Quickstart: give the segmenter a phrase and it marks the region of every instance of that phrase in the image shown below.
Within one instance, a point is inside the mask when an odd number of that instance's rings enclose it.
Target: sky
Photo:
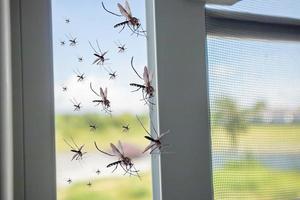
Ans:
[[[95,88],[108,87],[108,96],[111,100],[113,113],[142,113],[147,111],[147,107],[141,100],[141,93],[133,93],[129,83],[134,82],[141,83],[130,67],[130,60],[133,55],[137,70],[141,73],[147,61],[146,39],[142,37],[131,36],[130,32],[126,30],[120,33],[112,26],[124,19],[108,14],[102,9],[100,0],[52,0],[53,32],[54,64],[55,94],[56,113],[71,113],[73,109],[70,99],[74,98],[83,104],[82,112],[101,112],[100,108],[95,107],[91,102],[96,96],[89,90],[90,81]],[[209,93],[212,101],[219,96],[226,95],[233,96],[241,105],[250,106],[258,100],[264,100],[271,108],[297,109],[300,105],[300,86],[300,81],[298,77],[300,70],[298,63],[300,63],[300,43],[295,43],[280,41],[261,41],[218,38],[208,37],[208,43]],[[294,0],[245,0],[231,7],[213,6],[214,8],[256,13],[261,14],[300,18],[300,1]],[[116,80],[110,80],[106,71],[99,66],[91,64],[94,60],[93,51],[87,41],[91,41],[94,45],[97,39],[103,52],[109,49],[108,56],[109,60],[108,65],[113,71],[117,71],[118,76]],[[145,29],[145,6],[143,0],[129,0],[133,14],[139,18]],[[67,40],[66,35],[71,35],[79,40],[78,47],[61,46],[60,41]],[[117,2],[123,3],[123,1],[111,0],[104,0],[106,7],[117,13]],[[78,70],[88,77],[81,84],[76,81],[74,70]],[[117,53],[116,42],[126,43],[128,50],[123,54]],[[84,61],[80,64],[76,58],[83,56]],[[62,92],[62,86],[68,86],[68,92]],[[64,23],[66,18],[72,21],[68,24]]]

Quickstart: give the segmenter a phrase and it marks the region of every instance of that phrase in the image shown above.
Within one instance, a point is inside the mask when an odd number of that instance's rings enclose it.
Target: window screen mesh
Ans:
[[[211,115],[211,128],[214,194],[215,199],[242,200],[246,199],[257,200],[291,200],[300,199],[300,41],[271,40],[231,37],[227,37],[207,35],[207,40],[209,83],[209,92]]]

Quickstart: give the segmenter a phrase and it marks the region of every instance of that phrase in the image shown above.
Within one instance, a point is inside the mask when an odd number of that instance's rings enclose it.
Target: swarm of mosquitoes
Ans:
[[[110,143],[111,151],[104,151],[94,140],[94,148],[100,153],[116,159],[112,162],[107,164],[106,168],[112,169],[113,174],[117,169],[121,169],[124,175],[135,176],[141,179],[138,168],[136,169],[133,159],[124,152],[123,144],[119,140],[117,144]],[[117,6],[119,13],[114,12],[108,9],[102,1],[101,4],[103,10],[109,14],[121,18],[120,22],[114,25],[113,28],[120,28],[119,33],[120,33],[127,27],[130,32],[131,30],[131,35],[142,36],[146,37],[146,32],[142,27],[140,20],[132,14],[128,1],[126,0],[124,5],[118,3]],[[153,73],[146,65],[144,68],[142,74],[138,73],[134,64],[134,58],[133,55],[128,63],[135,74],[142,81],[138,83],[128,83],[135,89],[131,92],[141,92],[141,100],[150,107],[156,104],[152,101],[155,96],[155,90],[152,84],[153,78]],[[156,130],[151,120],[150,121],[153,134],[151,135],[149,129],[148,131],[138,116],[135,116],[138,122],[145,132],[144,138],[150,142],[141,153],[162,153],[164,148],[168,147],[170,145],[163,144],[162,139],[164,137],[169,133],[169,131],[159,134]],[[102,50],[97,39],[93,44],[89,40],[88,43],[92,52],[91,57],[92,55],[94,59],[91,65],[95,65],[103,68],[108,75],[109,80],[113,80],[117,78],[117,72],[109,67],[107,62],[111,59],[107,57],[109,50],[102,51]],[[109,89],[100,85],[93,87],[93,83],[90,81],[89,88],[90,92],[95,96],[91,102],[97,107],[100,106],[102,111],[112,117],[111,100],[108,94]],[[84,150],[85,144],[77,144],[72,137],[68,139],[64,139],[64,141],[72,153],[71,161],[81,161],[86,155],[88,153]],[[61,46],[65,46],[68,45],[75,48],[79,45],[78,39],[71,34],[66,34],[66,39],[59,41]],[[73,69],[74,75],[78,83],[83,82],[87,77],[85,73],[78,70],[79,69]],[[83,104],[74,97],[69,100],[72,103],[74,112],[80,112]],[[116,52],[120,54],[127,52],[127,45],[118,41],[114,42],[116,46]],[[127,123],[120,124],[121,133],[129,133],[131,128],[130,124]],[[98,127],[96,123],[89,121],[87,126],[90,132],[96,132]],[[69,87],[63,83],[62,88],[62,92],[68,92]],[[77,56],[77,62],[85,62],[82,56]],[[68,17],[64,19],[65,24],[70,24],[72,22]],[[72,184],[72,179],[69,178],[65,181],[69,184]],[[86,185],[92,188],[92,182],[90,181]],[[98,168],[96,174],[100,176],[101,172]]]

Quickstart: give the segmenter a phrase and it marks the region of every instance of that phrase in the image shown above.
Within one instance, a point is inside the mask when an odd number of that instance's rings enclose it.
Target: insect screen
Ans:
[[[208,20],[207,27],[207,43],[209,88],[212,148],[213,183],[215,200],[223,199],[234,200],[248,199],[255,200],[294,200],[300,198],[300,78],[300,41],[287,34],[298,30],[293,26],[279,26],[275,22],[269,30],[267,22],[262,27],[257,21],[248,25],[241,20],[236,23],[234,27],[241,26],[247,31],[237,33],[234,28],[229,28],[221,22],[209,23],[214,21]],[[295,1],[284,1],[250,1],[245,0],[231,7],[208,7],[220,10],[226,10],[264,14],[273,14],[279,16],[298,18],[299,14],[294,16],[292,11],[299,8],[300,4]],[[276,29],[282,33],[282,37],[271,35],[272,28]],[[272,10],[272,2],[274,3],[274,10]]]

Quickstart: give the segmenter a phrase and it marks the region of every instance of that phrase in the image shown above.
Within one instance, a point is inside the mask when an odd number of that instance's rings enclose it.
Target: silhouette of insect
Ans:
[[[60,45],[63,46],[65,45],[65,41],[60,41]]]
[[[100,93],[97,93],[92,87],[92,83],[90,83],[90,88],[94,94],[95,94],[102,99],[93,100],[93,102],[97,103],[97,105],[96,106],[100,104],[102,105],[104,111],[109,114],[111,113],[110,106],[110,102],[107,97],[107,89],[106,87],[104,91],[101,86],[100,89]]]
[[[74,154],[71,160],[72,162],[75,158],[75,160],[82,160],[84,154],[88,153],[86,152],[81,151],[83,150],[84,145],[82,145],[79,147],[75,142],[73,138],[71,138],[71,140],[73,144],[72,146],[68,141],[64,139],[65,143],[72,149],[70,151],[74,153]]]
[[[94,124],[90,123],[90,125],[89,123],[90,131],[94,132],[95,130],[96,132],[97,126]]]
[[[145,65],[145,68],[144,66],[143,79],[136,70],[133,65],[133,56],[131,59],[131,66],[134,71],[138,77],[144,81],[144,84],[130,83],[130,87],[131,86],[137,87],[137,89],[131,92],[135,92],[141,89],[142,89],[142,93],[143,97],[142,100],[144,100],[146,104],[150,103],[151,104],[155,104],[149,101],[149,99],[153,97],[154,97],[154,89],[151,83],[153,76],[151,72],[150,75],[148,69]]]
[[[116,71],[112,71],[111,68],[107,67],[108,68],[104,68],[107,72],[110,77],[109,80],[113,80],[116,79],[117,75],[116,73],[118,73]]]
[[[76,72],[75,70],[72,71],[76,74],[77,80],[77,82],[80,82],[84,80],[85,78],[85,74],[80,72],[77,68]]]
[[[78,57],[78,62],[83,62],[83,57]]]
[[[130,175],[138,176],[140,178],[139,174],[134,165],[131,158],[128,157],[124,154],[123,147],[120,141],[118,143],[119,148],[117,148],[114,144],[110,143],[110,145],[112,149],[113,154],[108,153],[102,150],[98,147],[96,142],[94,142],[96,149],[100,152],[109,156],[114,156],[118,157],[118,160],[107,165],[107,168],[113,167],[113,166],[115,167],[112,172],[113,173],[118,167],[119,166],[125,171],[124,175],[128,173]]]
[[[66,92],[68,88],[66,86],[62,86],[62,91],[65,92]]]
[[[92,185],[93,184],[89,181],[87,184],[88,187],[91,187]]]
[[[74,111],[80,111],[80,110],[82,106],[81,107],[81,102],[78,103],[74,97],[72,101],[72,99],[70,100],[72,103],[74,107]]]
[[[96,172],[97,175],[100,175],[101,171],[98,169]]]
[[[128,132],[130,129],[129,124],[125,124],[127,125],[122,125],[122,130],[123,128],[122,132]]]
[[[99,45],[98,41],[96,39],[96,43],[98,50],[97,52],[96,50],[91,43],[90,41],[89,43],[90,47],[94,50],[94,54],[93,54],[96,58],[92,64],[100,65],[104,65],[106,63],[104,62],[110,59],[106,58],[105,59],[105,55],[109,52],[107,51],[106,50],[103,54],[102,52]]]
[[[69,42],[70,42],[69,45],[72,46],[76,46],[78,43],[77,38],[74,38],[70,33],[69,37],[67,34],[66,36]]]
[[[161,151],[163,147],[167,147],[169,145],[163,145],[161,141],[162,138],[169,133],[169,130],[159,135],[158,134],[151,120],[151,124],[155,134],[155,137],[152,136],[148,130],[147,130],[138,116],[137,117],[136,115],[137,119],[145,131],[148,135],[143,137],[150,141],[150,144],[144,149],[143,153],[148,152],[146,151],[151,150],[150,153],[151,154],[157,149],[158,149],[160,154],[161,152]]]
[[[122,27],[120,31],[118,32],[122,32],[127,25],[132,32],[132,33],[138,35],[136,36],[141,35],[145,36],[145,31],[143,30],[140,31],[139,29],[142,29],[141,24],[139,19],[133,16],[129,5],[128,1],[125,1],[125,5],[123,6],[120,4],[119,3],[117,4],[119,11],[122,14],[117,14],[107,9],[106,8],[103,2],[102,1],[102,6],[105,11],[113,15],[120,17],[122,17],[122,16],[126,18],[126,20],[115,25],[114,24],[114,28],[121,27]]]
[[[68,184],[71,184],[72,182],[73,181],[69,178],[67,181]]]
[[[122,44],[119,42],[115,42],[117,46],[118,50],[118,53],[124,53],[127,48],[126,49],[126,44]]]
[[[71,22],[69,18],[66,18],[65,21],[65,23],[69,24]]]

